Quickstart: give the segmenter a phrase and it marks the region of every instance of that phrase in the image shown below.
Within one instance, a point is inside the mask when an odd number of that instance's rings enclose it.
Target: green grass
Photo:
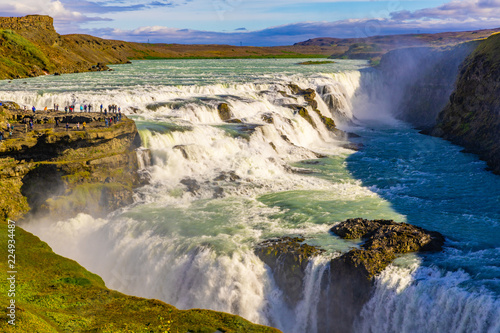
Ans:
[[[475,57],[479,55],[485,56],[488,60],[492,69],[496,69],[496,68],[500,67],[500,33],[495,33],[485,40],[482,41],[469,58]]]
[[[12,31],[13,30],[0,30],[0,37],[3,41],[3,48],[9,48],[14,49],[18,55],[19,60],[27,60],[31,63],[37,64],[43,69],[48,70],[53,67],[52,63],[42,51],[38,47],[28,40]],[[10,63],[13,64],[13,60],[10,60]],[[9,64],[9,59],[6,60]]]

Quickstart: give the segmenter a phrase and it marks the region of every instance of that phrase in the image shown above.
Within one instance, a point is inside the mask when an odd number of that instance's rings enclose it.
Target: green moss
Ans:
[[[500,33],[495,33],[488,38],[482,41],[472,54],[470,57],[471,58],[479,56],[485,56],[490,63],[491,69],[492,70],[496,69],[500,67]]]
[[[86,278],[78,277],[65,277],[67,278],[62,278],[57,281],[57,282],[69,284],[72,284],[80,286],[88,286],[92,284],[90,280]]]
[[[26,198],[21,193],[21,189],[22,183],[19,179],[12,177],[8,177],[4,178],[0,177],[0,193],[2,194],[0,197],[0,219],[8,218],[15,219],[20,217],[27,213],[30,209]],[[1,168],[5,168],[5,165],[2,165]]]
[[[90,178],[91,174],[90,172],[85,170],[86,171],[78,171],[73,174],[66,176],[62,176],[63,180],[64,180],[70,184],[73,184],[81,182],[84,180],[88,180]]]
[[[298,112],[300,116],[301,116],[309,123],[314,127],[312,128],[316,128],[316,125],[309,114],[306,108],[300,108]]]

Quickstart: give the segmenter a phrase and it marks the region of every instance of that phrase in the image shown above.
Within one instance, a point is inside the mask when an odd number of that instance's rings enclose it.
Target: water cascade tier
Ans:
[[[55,252],[75,260],[104,279],[107,286],[132,295],[160,299],[181,309],[204,308],[238,314],[253,322],[273,326],[285,332],[330,332],[339,331],[372,332],[497,332],[500,328],[500,269],[498,264],[500,228],[500,178],[484,170],[485,163],[448,142],[421,134],[392,116],[391,109],[374,103],[380,75],[360,60],[339,60],[334,64],[297,66],[298,59],[259,59],[251,60],[200,60],[136,61],[132,65],[112,66],[114,71],[44,77],[0,83],[0,100],[12,100],[28,108],[91,104],[95,111],[116,104],[135,121],[145,149],[138,151],[138,162],[150,183],[134,191],[134,202],[103,217],[81,214],[68,219],[48,218],[25,222],[24,227],[48,243]],[[340,292],[327,277],[335,275],[333,264],[350,253],[368,253],[367,245],[381,247],[364,234],[346,239],[332,235],[329,229],[345,220],[358,217],[363,220],[394,220],[441,233],[445,240],[441,251],[417,253],[391,252],[391,259],[367,278],[369,289],[358,283],[364,299],[355,304],[347,299],[347,288]],[[278,240],[303,254],[302,258],[271,261],[258,250],[268,240]],[[325,293],[333,298],[326,303]],[[420,235],[419,242],[429,237]]]

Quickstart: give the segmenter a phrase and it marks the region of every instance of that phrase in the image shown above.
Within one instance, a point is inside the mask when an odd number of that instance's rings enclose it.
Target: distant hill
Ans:
[[[395,35],[375,36],[363,38],[334,38],[326,37],[310,39],[306,41],[294,44],[295,49],[298,50],[302,47],[314,47],[323,52],[329,51],[331,58],[370,59],[377,58],[391,50],[399,48],[419,46],[434,46],[438,47],[451,46],[461,43],[477,39],[483,39],[488,37],[494,33],[500,32],[500,28],[460,32],[449,32],[430,34],[413,34]]]

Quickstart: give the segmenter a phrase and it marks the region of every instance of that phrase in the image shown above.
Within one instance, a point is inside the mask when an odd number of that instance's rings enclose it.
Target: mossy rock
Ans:
[[[218,112],[219,116],[222,121],[227,121],[234,117],[233,116],[233,115],[229,106],[227,103],[220,103],[218,106]]]
[[[316,128],[316,125],[313,120],[306,108],[300,108],[298,111],[299,115],[303,118],[314,128]]]
[[[259,244],[254,250],[258,257],[271,268],[275,280],[278,285],[284,292],[286,301],[291,305],[295,305],[302,298],[302,284],[304,280],[306,268],[311,258],[324,252],[324,250],[318,248],[310,245],[304,242],[305,239],[300,237],[282,237],[280,238],[267,240]]]

